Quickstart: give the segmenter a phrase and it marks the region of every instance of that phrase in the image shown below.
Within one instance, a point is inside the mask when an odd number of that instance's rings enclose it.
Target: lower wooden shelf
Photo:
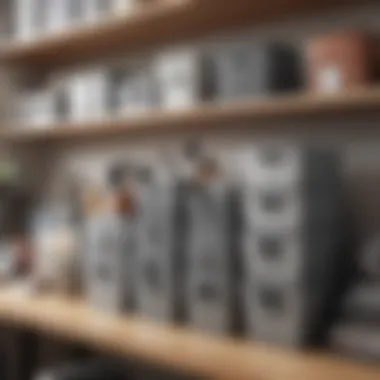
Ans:
[[[158,133],[167,132],[182,132],[211,130],[218,131],[224,127],[228,129],[236,128],[237,123],[246,125],[252,129],[260,128],[261,122],[267,121],[305,118],[305,120],[315,119],[319,117],[363,115],[368,116],[371,112],[378,113],[380,102],[380,86],[365,88],[358,88],[345,92],[334,94],[297,93],[271,97],[271,96],[218,104],[206,103],[193,108],[173,111],[152,110],[123,117],[106,119],[99,121],[89,121],[74,124],[68,123],[62,123],[39,128],[10,126],[3,128],[0,132],[0,140],[15,143],[44,143],[111,138],[128,138],[135,135],[152,136]]]
[[[103,314],[94,310],[79,300],[73,300],[52,296],[34,296],[23,294],[14,286],[0,289],[0,320],[20,326],[31,328],[41,332],[55,335],[59,337],[83,343],[123,356],[134,357],[155,363],[216,379],[250,379],[285,380],[339,380],[378,380],[380,376],[380,369],[369,365],[359,364],[318,353],[302,353],[270,347],[262,344],[208,336],[185,328],[167,327],[134,317],[120,317]]]

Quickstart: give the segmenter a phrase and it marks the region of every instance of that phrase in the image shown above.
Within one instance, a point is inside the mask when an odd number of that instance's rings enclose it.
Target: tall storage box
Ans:
[[[137,296],[138,309],[140,313],[158,320],[167,322],[174,321],[182,321],[184,317],[184,296],[183,292],[185,269],[185,242],[184,209],[183,205],[185,188],[173,171],[158,160],[158,163],[152,164],[144,175],[139,198],[140,208],[138,230],[138,269]]]
[[[85,285],[87,297],[92,305],[106,311],[117,313],[129,310],[133,307],[134,295],[135,268],[133,259],[135,247],[134,241],[135,237],[135,222],[127,217],[116,214],[111,213],[107,214],[101,214],[89,220],[86,227]]]
[[[332,310],[332,303],[337,303],[345,269],[345,259],[348,263],[349,256],[343,249],[345,222],[343,218],[343,196],[340,178],[340,160],[335,153],[320,149],[285,146],[265,147],[254,148],[246,165],[247,170],[246,175],[247,184],[244,193],[246,215],[245,246],[244,253],[248,279],[246,293],[246,318],[252,334],[265,340],[272,340],[294,345],[301,344],[324,331]]]
[[[240,193],[234,185],[229,182],[227,174],[219,172],[214,173],[215,165],[222,164],[216,159],[208,157],[201,160],[199,177],[194,179],[189,187],[186,198],[187,222],[187,238],[188,272],[186,278],[186,292],[187,308],[189,323],[195,327],[217,333],[227,333],[236,332],[241,326],[239,303],[242,277],[241,268],[241,251],[240,242],[241,224]]]

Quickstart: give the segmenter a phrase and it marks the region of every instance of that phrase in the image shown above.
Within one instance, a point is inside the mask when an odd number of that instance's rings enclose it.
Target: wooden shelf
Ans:
[[[109,138],[115,137],[126,138],[138,135],[153,135],[159,133],[176,131],[181,132],[215,130],[234,128],[240,123],[248,128],[258,128],[256,121],[262,121],[305,119],[344,115],[355,115],[363,113],[378,112],[380,104],[380,87],[366,88],[332,95],[298,94],[262,98],[225,104],[209,104],[192,109],[177,111],[163,111],[159,110],[146,112],[129,117],[77,124],[59,124],[40,129],[11,126],[4,129],[0,134],[0,138],[4,141],[15,143],[61,142],[69,140],[85,140]]]
[[[93,25],[79,27],[29,42],[12,41],[1,49],[0,59],[11,64],[20,64],[30,68],[34,66],[53,67],[88,61],[122,51],[140,50],[151,46],[182,41],[232,29],[245,27],[308,13],[363,3],[371,0],[271,0],[262,1],[242,0],[162,0],[145,5],[128,16],[111,18]]]
[[[85,344],[123,356],[133,357],[217,379],[256,379],[279,380],[285,379],[332,380],[342,379],[349,380],[378,380],[380,376],[380,369],[369,365],[357,364],[330,356],[314,353],[301,354],[294,351],[288,351],[256,343],[213,337],[183,328],[167,327],[132,317],[115,317],[95,311],[82,302],[50,296],[28,296],[19,292],[14,288],[0,289],[0,320]]]

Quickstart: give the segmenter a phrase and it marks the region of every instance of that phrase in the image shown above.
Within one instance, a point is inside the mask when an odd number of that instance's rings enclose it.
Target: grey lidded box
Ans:
[[[373,324],[378,325],[380,318],[380,285],[376,282],[365,282],[361,283],[357,282],[345,296],[344,299],[342,311],[342,316],[345,321],[356,322],[366,324]]]
[[[335,351],[362,359],[371,360],[378,362],[380,358],[380,331],[379,327],[361,323],[340,322],[332,329],[330,337],[330,346]]]
[[[133,307],[135,279],[135,260],[134,256],[135,244],[135,221],[112,213],[108,214],[101,214],[89,221],[86,230],[85,286],[86,288],[86,295],[91,304],[106,311],[113,312],[123,312]]]
[[[241,227],[241,213],[240,192],[228,185],[220,183],[208,185],[194,184],[189,188],[186,204],[188,233],[186,238],[187,248],[188,272],[186,278],[186,296],[189,324],[209,331],[222,333],[237,332],[241,327],[241,315],[239,297],[242,276],[240,239]]]
[[[236,42],[221,47],[214,53],[213,62],[214,61],[216,97],[222,100],[228,100],[270,93],[275,93],[295,89],[300,86],[300,58],[298,53],[290,46],[278,43],[271,43],[261,44],[250,42]]]
[[[145,191],[140,192],[140,214],[137,234],[138,238],[137,277],[137,309],[142,314],[163,321],[184,321],[184,311],[183,288],[184,283],[185,257],[184,244],[185,234],[183,201],[184,197],[184,186],[174,178],[169,183],[157,183],[147,184]]]

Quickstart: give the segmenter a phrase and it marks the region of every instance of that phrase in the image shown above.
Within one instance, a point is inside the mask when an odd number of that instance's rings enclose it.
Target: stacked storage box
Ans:
[[[137,261],[137,309],[141,314],[159,321],[165,322],[182,321],[184,317],[183,281],[185,266],[184,242],[185,234],[183,200],[184,202],[184,188],[175,172],[159,158],[147,167],[140,170],[139,213],[139,220],[137,234],[137,248],[138,252]]]
[[[197,158],[193,178],[187,192],[186,202],[187,216],[187,249],[188,261],[185,290],[189,324],[201,329],[221,334],[236,332],[241,326],[239,307],[239,295],[241,276],[241,267],[240,263],[241,253],[240,245],[241,229],[241,213],[240,192],[230,181],[222,161],[218,155],[205,154]]]
[[[246,295],[246,321],[251,333],[261,339],[293,345],[300,345],[323,333],[331,313],[331,303],[335,302],[338,274],[341,269],[342,216],[339,160],[331,152],[294,146],[258,146],[248,155],[247,164],[245,199],[247,218],[245,242],[245,257],[247,270]]]

